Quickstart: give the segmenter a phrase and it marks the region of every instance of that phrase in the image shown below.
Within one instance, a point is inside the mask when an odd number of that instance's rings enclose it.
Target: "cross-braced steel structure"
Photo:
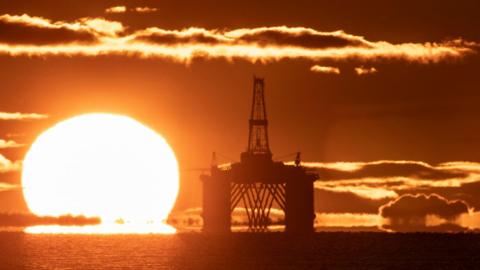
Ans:
[[[232,213],[241,202],[243,204],[248,220],[249,231],[267,231],[270,220],[269,216],[274,202],[281,210],[285,211],[286,184],[252,183],[248,184],[238,183],[231,183],[231,205],[230,210]]]

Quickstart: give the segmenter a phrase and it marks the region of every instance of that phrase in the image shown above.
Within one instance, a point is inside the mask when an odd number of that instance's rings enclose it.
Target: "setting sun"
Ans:
[[[95,216],[102,218],[103,232],[107,232],[105,228],[121,225],[125,227],[136,228],[142,231],[159,231],[144,228],[148,224],[157,226],[165,226],[164,222],[174,205],[179,189],[178,165],[173,151],[162,137],[150,129],[129,117],[109,114],[86,114],[60,122],[39,136],[28,151],[23,164],[22,181],[25,199],[29,208],[34,214],[44,216],[76,215]],[[111,229],[117,232],[123,229]],[[131,232],[137,229],[127,229]]]

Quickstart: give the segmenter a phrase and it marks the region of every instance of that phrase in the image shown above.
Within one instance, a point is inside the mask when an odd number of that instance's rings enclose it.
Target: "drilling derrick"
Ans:
[[[263,155],[271,158],[271,153],[269,148],[268,133],[267,127],[268,123],[266,114],[266,110],[264,94],[264,80],[259,78],[254,78],[253,93],[253,98],[251,110],[251,114],[249,122],[249,129],[248,146],[247,153],[251,155]]]
[[[270,224],[270,213],[273,208],[283,211],[285,215],[285,232],[297,234],[313,233],[314,210],[313,205],[313,182],[319,177],[315,174],[307,172],[300,164],[299,153],[294,165],[286,165],[281,162],[273,161],[268,138],[268,124],[264,92],[265,84],[263,79],[255,77],[253,85],[253,100],[250,114],[247,150],[240,155],[240,162],[234,163],[227,167],[219,167],[212,165],[210,175],[202,175],[203,187],[203,218],[204,222],[203,231],[209,233],[223,233],[230,232],[232,212],[238,209],[243,209],[247,216],[249,232],[262,232],[267,231]]]

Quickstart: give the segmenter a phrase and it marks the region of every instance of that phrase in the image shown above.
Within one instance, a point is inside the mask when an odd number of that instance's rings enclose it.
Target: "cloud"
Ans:
[[[20,15],[15,15],[5,14],[0,16],[0,30],[2,30],[2,35],[0,39],[2,50],[5,48],[18,49],[23,48],[42,49],[63,48],[70,51],[77,46],[80,48],[90,49],[96,46],[101,46],[102,40],[110,38],[111,39],[117,37],[120,32],[124,31],[123,25],[119,22],[109,21],[103,18],[81,18],[72,22],[60,21],[52,21],[48,19],[40,17],[30,16],[26,14]],[[42,51],[39,55],[43,55]],[[71,54],[66,52],[64,54]]]
[[[480,163],[462,162],[450,163],[444,163],[434,166],[422,161],[396,160],[380,160],[368,162],[341,162],[325,163],[303,162],[302,165],[309,168],[316,169],[321,173],[324,180],[351,179],[355,179],[369,177],[389,177],[402,176],[411,177],[419,179],[446,179],[460,177],[464,177],[472,170],[480,172]],[[293,164],[293,162],[289,162],[286,164]],[[465,170],[467,167],[469,170]]]
[[[0,149],[15,148],[17,148],[25,146],[25,144],[21,144],[16,142],[12,140],[6,140],[0,139]]]
[[[360,37],[347,34],[342,31],[328,32],[320,32],[313,29],[302,27],[291,27],[281,26],[279,27],[263,27],[247,29],[239,29],[227,32],[224,35],[229,38],[233,38],[235,42],[242,44],[243,43],[254,43],[263,46],[270,46],[270,45],[299,47],[316,49],[337,48],[347,47],[372,48],[372,44]]]
[[[71,24],[63,22],[57,22],[53,23],[49,20],[43,18],[24,15],[18,16],[6,14],[0,16],[0,31],[3,35],[0,35],[0,44],[9,44],[29,46],[38,46],[75,44],[90,44],[95,42],[96,38],[94,34],[83,29],[78,25]]]
[[[338,214],[350,213],[355,214],[374,214],[379,212],[381,208],[389,209],[386,205],[405,206],[405,201],[421,212],[407,211],[406,217],[398,218],[384,216],[383,229],[395,231],[452,231],[479,230],[478,222],[480,215],[469,213],[480,209],[480,163],[462,161],[441,163],[436,165],[415,161],[403,161],[381,160],[369,162],[344,162],[322,163],[305,162],[302,164],[318,172],[320,179],[315,182],[315,211],[319,213]],[[436,202],[438,211],[432,210]]]
[[[347,213],[343,213],[339,214],[335,213],[316,213],[316,217],[314,223],[316,227],[380,227],[382,223],[382,217],[376,214],[367,214]]]
[[[128,9],[127,8],[126,6],[112,6],[114,7],[107,8],[105,11],[105,13],[110,14],[114,14],[125,13],[128,11],[138,13],[153,13],[158,11],[158,9],[157,8],[147,7],[136,7]]]
[[[0,153],[0,173],[14,172],[17,171],[21,170],[21,161],[19,161],[13,162],[8,159],[2,155]]]
[[[415,161],[389,160],[379,160],[381,161],[363,162],[344,162],[326,163],[304,162],[301,164],[312,170],[316,170],[320,177],[320,181],[315,181],[315,188],[336,192],[346,192],[353,193],[361,197],[373,199],[390,198],[396,198],[400,194],[405,193],[411,190],[430,190],[434,188],[459,188],[466,184],[478,182],[480,178],[480,163],[466,162],[456,162],[442,163],[434,166],[424,162]]]
[[[157,8],[145,7],[136,7],[132,9],[134,11],[140,13],[150,13],[157,12],[158,10]]]
[[[386,204],[379,209],[379,214],[384,218],[389,220],[382,225],[384,229],[402,232],[424,231],[455,232],[468,230],[468,228],[460,225],[459,218],[463,215],[469,213],[469,207],[466,202],[459,200],[448,200],[440,195],[434,194],[427,195],[425,194],[406,194]]]
[[[31,113],[23,113],[17,112],[13,113],[7,112],[0,112],[0,120],[39,120],[48,118],[49,116],[45,114]]]
[[[107,8],[105,11],[105,13],[125,13],[127,10],[128,9],[124,6],[112,6],[114,7]]]
[[[309,69],[313,72],[318,73],[335,74],[340,74],[340,69],[335,67],[325,66],[314,65]]]
[[[21,186],[19,185],[7,183],[4,183],[0,182],[0,192],[5,191],[7,191],[20,188]]]
[[[372,187],[368,185],[362,184],[355,184],[353,185],[349,184],[336,187],[332,187],[331,183],[328,185],[315,184],[315,188],[335,192],[352,193],[362,198],[370,199],[374,200],[387,199],[395,198],[399,196],[398,193],[393,190],[389,190],[388,188],[380,187]]]
[[[476,211],[478,212],[471,212],[460,215],[460,216],[457,220],[458,224],[463,227],[467,228],[471,230],[474,230],[478,232],[480,231],[480,212]]]
[[[94,34],[99,40],[99,44],[104,39],[113,39],[117,38],[119,34],[125,30],[123,25],[119,22],[109,21],[102,18],[81,18],[75,22],[75,27],[78,27],[81,31],[85,31],[89,33]]]
[[[51,225],[74,226],[95,225],[100,224],[101,221],[100,218],[95,217],[75,216],[68,215],[56,217],[40,216],[36,216],[32,214],[20,214],[4,213],[0,213],[0,227],[22,227],[40,225]]]
[[[472,212],[467,203],[460,200],[449,200],[437,194],[429,194],[431,195],[419,194],[415,195],[407,194],[393,200],[374,200],[358,197],[350,193],[337,193],[320,190],[316,190],[315,195],[316,227],[320,227],[324,230],[329,227],[333,227],[344,228],[341,230],[350,230],[349,227],[355,227],[355,231],[370,230],[375,230],[375,228],[382,230],[405,232],[427,231],[434,232],[456,232],[476,229],[480,228],[478,221],[480,220],[480,212]]]
[[[354,69],[357,75],[366,75],[374,73],[378,72],[376,71],[378,70],[374,67],[365,67],[361,66]]]
[[[429,215],[433,215],[448,220],[453,220],[461,215],[469,212],[469,207],[466,202],[458,200],[450,201],[439,195],[435,194],[425,195],[427,194],[419,194],[415,195],[407,194],[380,207],[379,212],[382,217],[400,221],[409,220],[424,220]]]
[[[7,15],[0,15],[0,22],[5,27],[14,27],[15,31],[10,30],[0,41],[0,54],[15,56],[79,55],[86,56],[109,55],[121,55],[148,58],[161,58],[187,63],[195,58],[236,60],[241,59],[253,62],[269,62],[287,59],[301,59],[313,61],[326,60],[340,61],[345,60],[358,60],[366,62],[381,59],[392,59],[411,62],[430,63],[461,58],[475,52],[478,44],[459,39],[442,42],[412,43],[402,43],[396,44],[385,41],[370,41],[361,36],[346,33],[342,31],[323,32],[307,27],[290,27],[286,26],[245,28],[225,30],[198,28],[187,28],[179,30],[171,30],[154,27],[132,31],[125,31],[128,27],[119,22],[107,20],[103,18],[83,18],[71,22],[61,21],[52,21],[48,19],[26,15]]]
[[[1,154],[0,155],[0,192],[7,191],[20,188],[21,186],[19,183],[19,174],[22,168],[22,161],[17,161],[13,162]]]

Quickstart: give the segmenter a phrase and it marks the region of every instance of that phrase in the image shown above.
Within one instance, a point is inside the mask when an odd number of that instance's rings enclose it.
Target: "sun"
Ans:
[[[118,115],[97,113],[77,116],[58,123],[44,132],[36,139],[27,153],[23,163],[22,180],[24,196],[30,211],[35,214],[43,216],[80,215],[100,217],[103,224],[116,224],[120,222],[126,224],[136,224],[141,227],[145,224],[162,223],[168,216],[175,202],[179,188],[179,178],[178,165],[173,151],[164,139],[158,134],[130,117]]]

